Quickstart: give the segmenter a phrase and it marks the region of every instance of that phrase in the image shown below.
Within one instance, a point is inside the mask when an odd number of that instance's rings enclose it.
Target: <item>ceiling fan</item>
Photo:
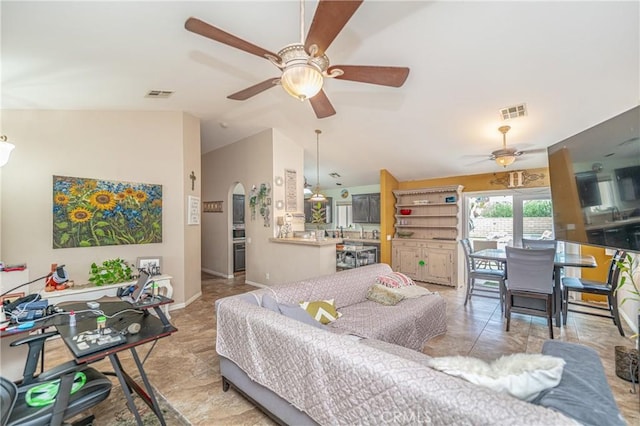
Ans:
[[[505,167],[513,163],[517,157],[523,154],[523,152],[513,148],[507,148],[506,143],[506,134],[511,128],[511,127],[507,125],[497,128],[502,133],[503,137],[503,148],[492,152],[489,159],[496,161],[497,164]]]
[[[322,87],[325,77],[395,87],[403,86],[410,68],[402,67],[342,65],[330,66],[329,57],[324,53],[364,0],[319,0],[312,22],[305,41],[304,34],[304,0],[300,1],[300,43],[289,44],[276,53],[264,49],[237,37],[194,17],[190,17],[185,23],[185,28],[189,31],[269,60],[282,71],[281,77],[271,78],[228,96],[229,100],[246,100],[279,84],[291,95],[302,101],[308,99],[317,117],[322,118],[333,116],[336,112]]]

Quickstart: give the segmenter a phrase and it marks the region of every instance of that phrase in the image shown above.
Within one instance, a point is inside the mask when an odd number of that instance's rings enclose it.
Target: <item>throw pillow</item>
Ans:
[[[538,354],[524,354],[520,353],[502,357],[490,363],[476,358],[460,356],[433,358],[428,363],[430,367],[450,375],[462,378],[474,384],[486,387],[499,392],[507,393],[522,400],[531,401],[543,390],[557,386],[561,379],[565,361],[561,358]]]
[[[378,276],[376,279],[376,283],[392,288],[398,288],[402,287],[416,285],[411,278],[404,274],[399,272],[393,272],[387,275]]]
[[[304,301],[300,303],[300,307],[304,309],[311,317],[323,324],[327,324],[339,318],[342,315],[336,311],[334,299],[329,300],[309,301]]]
[[[280,311],[278,307],[278,303],[275,299],[274,297],[269,294],[266,294],[262,296],[262,298],[261,303],[262,307],[278,313],[280,313]]]
[[[425,288],[418,285],[410,285],[412,286],[407,286],[399,288],[393,289],[393,291],[407,299],[412,298],[417,298],[426,295],[434,294],[431,291]]]
[[[279,309],[281,313],[285,316],[299,321],[312,326],[322,329],[326,329],[326,326],[317,321],[309,315],[307,311],[298,305],[278,304]]]
[[[280,303],[277,302],[274,297],[269,294],[265,294],[262,298],[262,307],[296,320],[321,329],[325,329],[326,327],[314,319],[302,308],[298,305],[292,305]]]
[[[393,289],[387,287],[380,284],[373,284],[369,289],[366,298],[369,300],[385,305],[391,306],[395,305],[405,298],[404,296],[395,292]]]

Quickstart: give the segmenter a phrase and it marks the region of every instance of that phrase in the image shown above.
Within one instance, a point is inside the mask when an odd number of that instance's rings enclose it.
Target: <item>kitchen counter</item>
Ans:
[[[631,225],[640,224],[640,217],[633,217],[628,219],[622,220],[613,221],[611,222],[607,221],[603,223],[589,225],[585,226],[585,230],[589,231],[591,230],[608,229],[623,226]]]
[[[272,242],[282,244],[289,244],[311,246],[315,246],[319,247],[340,244],[343,240],[339,238],[328,238],[319,241],[314,239],[296,238],[269,238],[269,241]]]
[[[379,244],[382,242],[378,239],[371,239],[351,238],[346,238],[342,239],[342,242],[346,244],[346,243],[353,242],[369,244]]]

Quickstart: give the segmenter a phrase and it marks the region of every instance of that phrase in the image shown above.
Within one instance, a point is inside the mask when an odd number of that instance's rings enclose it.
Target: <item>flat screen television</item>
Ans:
[[[549,175],[553,210],[554,230],[557,240],[640,252],[640,106],[623,113],[548,147]]]

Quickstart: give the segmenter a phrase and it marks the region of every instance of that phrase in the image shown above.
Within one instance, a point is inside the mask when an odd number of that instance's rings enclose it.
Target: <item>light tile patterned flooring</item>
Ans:
[[[186,308],[172,311],[172,323],[180,330],[168,338],[160,340],[144,366],[160,397],[168,402],[177,413],[168,413],[166,422],[170,425],[192,424],[197,425],[273,425],[273,422],[235,391],[222,392],[218,361],[215,352],[216,328],[214,302],[219,298],[252,290],[254,287],[244,284],[244,275],[233,279],[225,279],[203,274],[202,281],[203,296]],[[447,333],[428,342],[423,352],[433,356],[456,355],[468,355],[490,360],[505,354],[520,352],[539,352],[548,335],[545,319],[521,315],[513,315],[511,330],[508,334],[496,299],[474,298],[464,307],[464,290],[426,284],[429,289],[439,292],[447,301]],[[616,327],[607,319],[569,313],[567,327],[553,329],[556,339],[588,345],[598,352],[604,365],[608,380],[618,404],[629,425],[640,425],[640,408],[638,395],[630,394],[631,385],[614,374],[614,345],[633,345],[628,338],[619,336]],[[117,383],[109,399],[95,408],[96,426],[124,424],[121,413],[131,416],[125,408],[125,399]],[[47,344],[47,363],[52,365],[69,356],[62,342],[58,340]],[[110,370],[110,365],[103,361],[95,365],[102,370]],[[125,368],[133,363],[130,358],[123,357]],[[142,347],[139,353],[145,354],[148,346]],[[144,405],[137,401],[139,407]]]

